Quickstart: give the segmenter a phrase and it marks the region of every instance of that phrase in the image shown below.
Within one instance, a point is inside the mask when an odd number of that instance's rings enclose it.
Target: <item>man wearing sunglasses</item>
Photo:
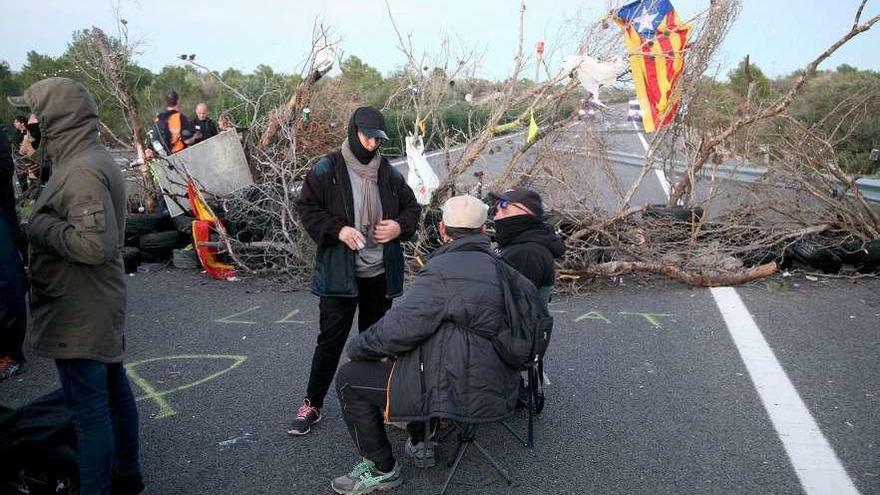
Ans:
[[[541,196],[533,190],[518,187],[510,189],[496,195],[496,213],[494,217],[495,237],[501,257],[533,283],[544,298],[545,302],[549,302],[555,278],[554,260],[560,258],[565,252],[565,246],[552,227],[543,221],[544,210]]]
[[[539,291],[545,303],[549,303],[555,279],[554,260],[562,256],[567,249],[552,227],[543,221],[544,208],[541,196],[533,190],[518,187],[505,190],[501,194],[496,193],[496,212],[494,218],[496,249],[501,258],[532,282]],[[536,412],[540,413],[544,406],[543,380],[544,368],[542,359],[537,366],[539,379],[535,399]],[[518,407],[525,407],[528,403],[528,389],[524,376],[520,382]]]

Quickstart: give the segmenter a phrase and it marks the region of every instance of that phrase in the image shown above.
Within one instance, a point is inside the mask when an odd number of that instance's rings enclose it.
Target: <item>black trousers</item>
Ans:
[[[306,396],[313,407],[323,407],[323,403],[335,373],[349,334],[356,310],[359,311],[358,328],[361,333],[380,319],[391,306],[392,301],[386,297],[385,273],[373,278],[357,278],[359,296],[354,298],[338,297],[321,297],[319,305],[320,315],[320,331],[313,356]]]
[[[0,272],[0,357],[10,356],[14,359],[20,361],[24,359],[22,348],[27,326],[27,313],[25,272],[22,259],[16,247],[16,240],[12,222],[7,216],[0,212],[0,261],[2,268]]]
[[[386,403],[386,388],[392,364],[380,361],[352,361],[344,364],[339,368],[336,379],[336,389],[345,422],[361,456],[371,460],[380,466],[390,466],[394,464],[391,446],[384,428],[384,410]]]
[[[391,363],[379,361],[352,361],[344,364],[338,370],[336,380],[336,389],[345,422],[361,456],[371,460],[380,466],[392,467],[394,463],[391,446],[386,433],[384,422],[384,412],[386,405],[386,390],[392,367]],[[409,422],[407,429],[414,444],[423,441],[425,434],[425,422]],[[431,429],[436,429],[437,421],[433,419]]]

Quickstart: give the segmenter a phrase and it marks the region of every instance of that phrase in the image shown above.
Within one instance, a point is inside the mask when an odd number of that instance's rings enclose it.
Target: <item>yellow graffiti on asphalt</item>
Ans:
[[[253,313],[261,308],[261,306],[253,306],[242,311],[214,320],[215,323],[246,325],[253,325],[261,322],[279,324],[308,324],[312,322],[308,320],[296,319],[295,317],[300,316],[301,309],[293,309],[280,319],[274,321],[266,319],[264,321],[265,313],[262,311],[250,317],[256,320],[239,318],[244,315]]]
[[[626,312],[619,312],[619,314],[624,315],[629,315],[640,316],[653,326],[658,329],[663,329],[662,325],[657,318],[662,317],[670,317],[674,316],[670,314],[652,313]]]
[[[662,325],[658,318],[665,317],[672,317],[672,314],[656,313],[626,312],[620,311],[618,315],[640,316],[648,323],[657,329],[663,329]],[[600,312],[595,310],[583,314],[574,319],[573,322],[581,322],[585,320],[600,320],[610,324],[612,322]]]
[[[611,323],[607,318],[597,311],[591,311],[581,315],[574,320],[574,322],[578,322],[589,319],[592,320],[601,320],[607,323]]]
[[[176,411],[166,399],[168,395],[198,386],[216,378],[238,367],[247,360],[247,356],[231,355],[178,355],[146,359],[129,363],[125,365],[128,377],[133,382],[142,390],[144,395],[137,397],[136,401],[153,400],[160,409],[153,419],[163,419],[175,415]],[[223,359],[232,361],[231,365],[224,369],[198,380],[169,390],[159,391],[147,380],[139,375],[136,371],[136,367],[149,363],[168,360],[197,360],[200,359]]]
[[[222,318],[221,318],[214,321],[219,323],[234,324],[256,324],[256,321],[242,320],[234,320],[231,318],[237,317],[256,310],[260,308],[260,306],[255,306],[245,310]]]
[[[274,322],[275,323],[293,323],[304,324],[309,322],[300,320],[294,320],[290,318],[292,318],[300,313],[300,309],[295,309],[288,314],[283,318]]]

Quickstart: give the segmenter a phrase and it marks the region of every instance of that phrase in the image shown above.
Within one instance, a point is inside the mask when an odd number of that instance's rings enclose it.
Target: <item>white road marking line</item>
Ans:
[[[851,479],[772,351],[742,300],[733,287],[717,287],[710,290],[754,385],[806,494],[811,495],[858,495],[859,493]],[[666,196],[670,196],[669,183],[659,169],[655,169]],[[648,147],[640,131],[639,136],[647,153]]]
[[[856,487],[772,351],[742,300],[732,287],[711,288],[713,296],[754,385],[806,494],[811,495],[859,495]]]
[[[658,168],[653,169],[668,200],[671,194],[671,185],[662,170]],[[636,131],[637,136],[641,143],[646,154],[649,152],[649,145],[644,136],[643,132],[638,127],[635,121],[631,121],[632,126]]]

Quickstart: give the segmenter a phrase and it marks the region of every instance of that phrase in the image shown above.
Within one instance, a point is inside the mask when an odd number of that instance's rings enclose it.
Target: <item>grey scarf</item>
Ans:
[[[361,203],[361,223],[365,225],[369,225],[373,226],[377,222],[382,219],[382,209],[377,180],[378,180],[378,170],[381,163],[381,155],[377,152],[371,161],[365,164],[361,163],[356,157],[351,150],[348,139],[346,139],[341,146],[341,151],[347,167],[348,167],[364,180],[363,195],[363,199]]]

